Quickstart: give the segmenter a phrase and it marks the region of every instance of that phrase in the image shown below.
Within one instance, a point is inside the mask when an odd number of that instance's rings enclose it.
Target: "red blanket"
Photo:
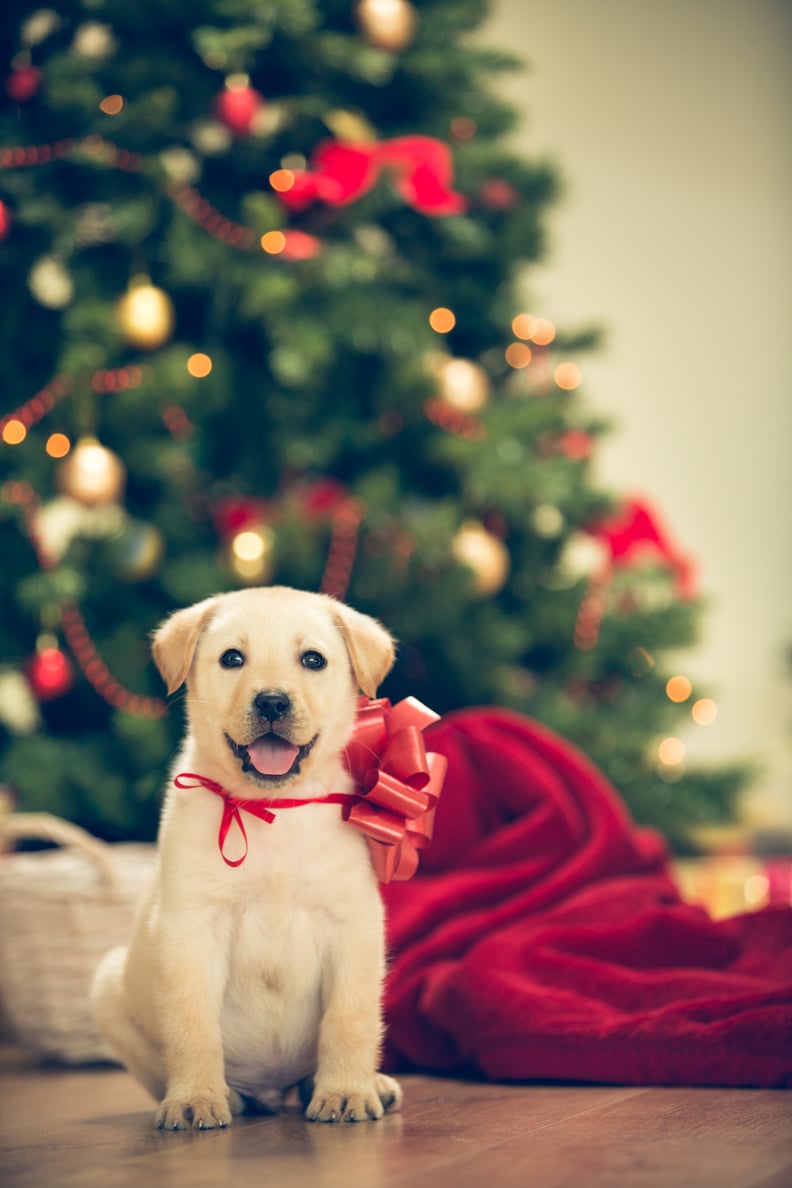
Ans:
[[[450,767],[438,811],[433,841],[412,881],[383,887],[388,914],[391,966],[386,996],[387,1066],[507,1080],[531,1079],[641,1084],[792,1087],[792,908],[774,908],[715,922],[702,909],[682,901],[668,871],[666,845],[656,833],[636,826],[605,776],[566,742],[528,719],[494,709],[453,713],[426,733],[427,748],[447,755]]]

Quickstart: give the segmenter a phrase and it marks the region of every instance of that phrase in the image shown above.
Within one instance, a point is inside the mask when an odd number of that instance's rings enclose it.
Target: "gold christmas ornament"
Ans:
[[[409,45],[413,39],[418,19],[416,11],[407,0],[360,0],[357,9],[357,20],[362,34],[367,42],[375,47],[393,52],[401,51]]]
[[[129,344],[142,350],[153,350],[163,345],[172,334],[174,323],[174,308],[170,297],[161,289],[149,282],[147,278],[135,278],[126,293],[117,303],[116,312],[123,335]]]
[[[89,506],[84,502],[66,495],[61,495],[40,507],[35,517],[35,531],[39,544],[45,555],[59,561],[66,553],[76,536],[94,540],[110,539],[122,532],[127,518],[123,508],[114,503],[107,503]]]
[[[76,29],[71,48],[76,56],[97,61],[110,57],[117,50],[117,43],[110,25],[95,21],[86,21]]]
[[[71,302],[74,292],[73,281],[64,264],[58,257],[48,255],[39,258],[32,267],[28,276],[28,287],[39,304],[52,309],[63,309]]]
[[[207,156],[219,156],[227,152],[233,142],[232,132],[218,120],[211,118],[197,119],[191,126],[190,137],[193,145],[200,154]]]
[[[28,736],[34,734],[41,725],[41,719],[38,702],[32,692],[29,682],[21,671],[10,669],[0,669],[0,721],[16,736]]]
[[[370,122],[362,113],[343,109],[334,109],[323,116],[323,121],[337,139],[349,142],[360,142],[369,143],[377,140],[377,132]]]
[[[65,494],[85,505],[93,506],[116,502],[123,493],[126,471],[121,459],[112,451],[103,446],[94,437],[83,437],[59,466],[57,476],[59,488]]]
[[[43,41],[59,28],[62,22],[57,13],[50,9],[43,8],[36,11],[24,20],[20,28],[20,41],[27,46],[33,46]]]
[[[200,176],[201,170],[201,164],[196,154],[182,146],[172,146],[161,151],[159,155],[160,162],[169,180],[186,184],[194,184]]]
[[[86,203],[76,209],[74,216],[74,235],[76,243],[80,246],[85,246],[109,242],[116,238],[116,229],[113,219],[113,209],[110,203]]]
[[[560,560],[560,565],[563,572],[568,575],[570,585],[579,580],[595,575],[604,574],[608,566],[608,552],[604,543],[588,533],[580,531],[571,534],[564,545]]]
[[[127,517],[121,530],[111,543],[111,556],[116,571],[126,580],[130,582],[144,581],[156,571],[164,554],[164,538],[155,525]]]
[[[474,586],[479,595],[488,596],[496,594],[506,582],[510,569],[510,556],[506,547],[502,540],[488,531],[480,522],[471,520],[464,523],[452,540],[452,553],[456,560],[471,570],[474,577]]]
[[[437,372],[441,396],[445,402],[460,412],[470,414],[480,411],[488,402],[491,389],[489,377],[481,366],[468,359],[455,357],[442,359],[437,366]]]

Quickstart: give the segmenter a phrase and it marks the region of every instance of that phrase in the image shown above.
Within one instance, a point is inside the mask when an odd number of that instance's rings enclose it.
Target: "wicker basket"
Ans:
[[[94,1027],[88,994],[93,974],[105,951],[128,940],[136,902],[154,867],[154,846],[130,844],[105,845],[78,827],[47,814],[11,814],[0,820],[0,840],[32,839],[54,841],[65,849],[0,854],[0,1002],[14,1039],[39,1057],[72,1065],[112,1059]]]

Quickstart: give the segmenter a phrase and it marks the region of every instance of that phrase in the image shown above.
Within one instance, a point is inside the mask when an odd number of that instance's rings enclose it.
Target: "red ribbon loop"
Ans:
[[[361,697],[353,737],[346,749],[347,766],[355,781],[359,800],[346,815],[348,821],[363,832],[367,838],[375,871],[381,882],[410,879],[417,869],[420,850],[430,843],[432,835],[436,805],[440,795],[447,765],[444,757],[425,750],[423,730],[440,717],[416,699],[409,697],[394,706],[386,699],[370,700]]]
[[[218,845],[223,859],[228,866],[237,867],[242,864],[247,856],[249,847],[247,835],[241,813],[242,809],[270,824],[275,820],[275,813],[260,800],[238,798],[231,795],[218,782],[194,773],[181,773],[174,777],[174,785],[181,789],[192,789],[201,786],[223,798],[223,812],[218,834]],[[232,825],[236,824],[242,839],[244,848],[240,858],[230,859],[225,852],[225,844]]]

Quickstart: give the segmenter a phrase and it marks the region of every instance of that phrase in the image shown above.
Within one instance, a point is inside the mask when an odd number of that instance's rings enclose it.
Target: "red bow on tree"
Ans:
[[[353,735],[345,750],[346,764],[355,781],[356,800],[352,806],[343,810],[346,819],[366,835],[375,871],[381,883],[410,879],[417,869],[420,849],[428,845],[432,836],[435,812],[447,767],[447,760],[440,754],[426,752],[422,735],[424,729],[439,719],[439,715],[414,698],[408,697],[394,706],[386,699],[370,700],[362,696],[359,701],[357,719]]]
[[[697,598],[695,564],[681,550],[661,526],[657,515],[648,503],[637,498],[626,499],[613,517],[590,525],[588,531],[605,545],[612,567],[631,566],[645,557],[656,561],[666,566],[674,573],[677,594],[683,601]]]
[[[443,142],[427,136],[409,136],[376,143],[343,144],[337,141],[326,141],[319,145],[307,170],[295,172],[294,185],[287,191],[280,192],[278,196],[290,210],[301,211],[313,202],[320,201],[332,206],[342,206],[356,201],[374,187],[384,166],[392,174],[395,187],[407,203],[424,214],[436,216],[459,214],[467,209],[466,198],[452,190],[453,164],[450,148]]]

